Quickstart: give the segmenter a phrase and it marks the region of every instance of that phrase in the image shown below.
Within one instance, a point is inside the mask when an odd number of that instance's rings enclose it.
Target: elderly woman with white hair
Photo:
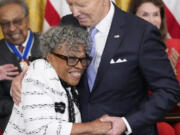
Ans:
[[[59,27],[55,27],[51,29],[46,33],[40,37],[40,47],[43,55],[43,59],[38,59],[31,63],[28,69],[22,82],[22,94],[20,106],[14,105],[12,113],[9,122],[5,131],[4,135],[56,135],[69,135],[92,134],[106,134],[111,127],[111,123],[104,123],[100,121],[100,118],[91,122],[85,123],[81,123],[81,117],[78,106],[79,108],[78,92],[75,87],[79,82],[81,77],[91,60],[89,56],[91,48],[91,43],[89,39],[89,33],[85,30],[79,27],[67,25]],[[106,116],[102,116],[102,118]]]

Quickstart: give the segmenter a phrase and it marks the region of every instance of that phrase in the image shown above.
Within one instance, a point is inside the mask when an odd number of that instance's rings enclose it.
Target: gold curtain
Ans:
[[[0,27],[0,39],[4,38],[3,37],[3,35]]]
[[[30,24],[30,28],[31,28],[33,32],[41,32],[42,30],[44,15],[46,0],[26,0],[27,3],[29,7],[29,12]]]
[[[29,7],[29,12],[30,24],[30,28],[31,28],[33,32],[41,32],[42,30],[43,23],[44,17],[44,15],[46,0],[26,0],[27,3]],[[2,31],[0,29],[0,39],[4,38],[3,37]]]
[[[116,3],[119,8],[125,11],[129,10],[128,9],[128,7],[130,0],[116,0]]]

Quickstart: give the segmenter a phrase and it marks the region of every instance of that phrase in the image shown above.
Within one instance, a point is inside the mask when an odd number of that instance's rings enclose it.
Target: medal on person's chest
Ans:
[[[25,48],[23,49],[26,49],[22,52],[21,52],[15,47],[16,46],[10,43],[7,43],[9,47],[15,55],[19,58],[20,62],[19,63],[22,70],[23,71],[27,69],[28,67],[28,63],[29,65],[28,60],[27,58],[32,46],[34,39],[32,31],[29,31],[29,37]]]
[[[20,63],[19,63],[22,70],[23,71],[27,69],[28,69],[28,64],[25,60],[21,60]]]

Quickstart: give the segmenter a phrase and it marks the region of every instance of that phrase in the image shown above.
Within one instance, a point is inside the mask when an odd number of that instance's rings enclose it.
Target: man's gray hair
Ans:
[[[62,26],[54,27],[53,27],[45,33],[40,36],[40,49],[42,53],[43,57],[45,57],[48,52],[51,52],[55,50],[56,49],[61,48],[64,43],[67,47],[66,48],[66,53],[75,47],[79,48],[79,45],[81,45],[85,46],[85,48],[87,55],[90,55],[91,47],[92,47],[91,42],[89,37],[89,33],[83,28],[75,26],[69,25],[60,25]]]
[[[22,7],[23,11],[24,9],[25,16],[28,16],[29,14],[29,9],[27,3],[26,4],[25,0],[0,0],[0,8],[8,4],[14,3]],[[6,10],[10,10],[12,9],[8,9]]]

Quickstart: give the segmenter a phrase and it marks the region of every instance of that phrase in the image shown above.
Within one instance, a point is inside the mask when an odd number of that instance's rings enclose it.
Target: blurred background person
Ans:
[[[131,0],[130,3],[129,8],[129,12],[140,17],[141,18],[149,22],[157,27],[160,31],[161,35],[161,39],[165,44],[167,47],[166,39],[167,41],[167,30],[165,13],[164,9],[164,5],[162,1],[160,0]],[[168,50],[168,47],[166,50],[168,54],[170,61],[176,75],[177,75],[177,66],[179,58],[179,53],[174,47],[173,49],[173,45],[172,44],[172,49]],[[158,125],[158,129],[160,134],[163,135],[167,134],[168,135],[174,135],[175,133],[174,129],[169,124],[164,122],[161,122],[156,125]]]
[[[11,82],[10,80],[22,70],[20,66],[26,67],[28,63],[28,59],[31,57],[35,57],[40,55],[40,53],[38,47],[39,42],[38,39],[39,36],[32,32],[29,28],[29,11],[27,4],[23,1],[25,0],[1,0],[0,3],[0,24],[4,37],[0,42],[0,70],[1,74],[0,89],[0,128],[4,131],[6,125],[8,121],[12,109],[13,103],[12,99],[10,95],[10,90]],[[12,64],[10,65],[4,65],[6,64]]]
[[[167,31],[166,20],[165,15],[163,2],[160,0],[131,0],[130,3],[129,8],[129,12],[138,16],[149,22],[154,25],[159,29],[161,33],[161,37],[162,41],[166,44],[167,35]],[[177,61],[178,63],[179,54],[175,49],[171,49],[169,56],[170,61],[175,73],[177,73],[176,67]]]

